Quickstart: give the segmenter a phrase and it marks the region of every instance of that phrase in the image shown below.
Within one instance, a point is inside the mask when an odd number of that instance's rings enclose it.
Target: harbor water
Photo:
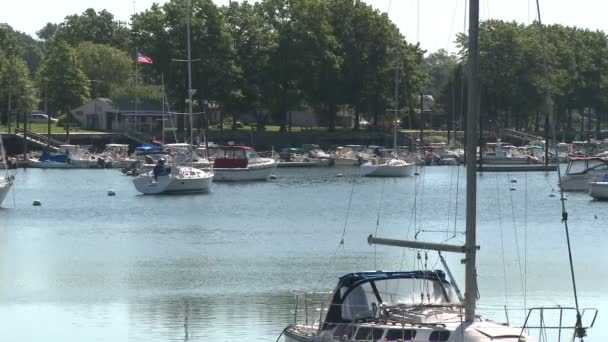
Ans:
[[[436,252],[418,257],[417,251],[367,245],[368,234],[389,238],[404,238],[460,244],[464,241],[465,170],[461,167],[421,167],[419,176],[388,179],[359,177],[357,168],[277,169],[275,181],[243,183],[215,183],[209,194],[153,196],[138,195],[130,178],[115,170],[17,170],[14,192],[6,198],[0,211],[0,334],[4,341],[274,341],[294,318],[294,291],[330,291],[341,274],[361,270],[402,270],[441,268]],[[520,325],[526,309],[535,306],[574,306],[574,301],[562,215],[555,173],[533,172],[527,173],[487,173],[478,175],[478,266],[481,315],[506,322],[505,305],[512,325]],[[566,203],[580,306],[600,308],[598,318],[585,341],[608,341],[608,247],[608,202],[593,201],[586,193],[568,193]],[[446,255],[462,290],[464,288],[462,255]],[[33,200],[39,200],[42,206],[32,206]]]

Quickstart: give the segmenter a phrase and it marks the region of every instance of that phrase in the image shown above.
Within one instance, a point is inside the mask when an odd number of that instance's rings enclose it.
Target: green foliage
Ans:
[[[93,8],[89,8],[79,15],[77,14],[67,16],[63,22],[56,26],[53,24],[49,23],[39,31],[39,36],[44,39],[51,37],[64,41],[74,47],[80,43],[87,42],[112,46],[126,51],[130,45],[130,36],[129,29],[125,23],[114,20],[114,16],[105,9],[97,13]]]
[[[36,81],[41,97],[47,97],[49,113],[54,114],[61,113],[69,115],[70,111],[79,106],[89,99],[89,82],[81,67],[74,50],[65,42],[55,39],[51,44],[37,74]]]
[[[129,79],[129,74],[132,69],[132,62],[128,55],[122,51],[107,45],[96,44],[89,42],[80,43],[76,48],[76,54],[84,72],[90,83],[91,94],[92,98],[103,97],[109,97],[113,89],[119,87],[124,87],[127,83]]]

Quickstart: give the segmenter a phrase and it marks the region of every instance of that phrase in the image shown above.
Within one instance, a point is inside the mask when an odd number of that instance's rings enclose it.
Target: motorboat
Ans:
[[[597,200],[608,200],[608,175],[607,173],[601,181],[594,181],[589,183],[589,193],[591,197]]]
[[[129,144],[113,144],[107,144],[103,152],[100,154],[99,159],[102,160],[104,167],[120,168],[121,169],[130,166],[136,160],[129,155]]]
[[[173,167],[168,167],[159,175],[155,176],[153,171],[142,173],[133,179],[136,190],[143,194],[164,194],[187,193],[199,193],[210,192],[213,178],[213,172],[201,170],[190,166],[175,166]]]
[[[62,153],[50,153],[45,150],[39,158],[28,158],[28,167],[33,168],[58,168],[63,169],[72,168],[76,167],[74,165],[70,164],[69,155]]]
[[[78,145],[63,144],[59,146],[59,151],[64,154],[68,155],[69,164],[75,168],[96,168],[101,166],[105,166],[105,162],[99,160],[97,156],[85,149]]]
[[[252,147],[244,146],[227,145],[222,147],[216,151],[213,160],[213,170],[215,174],[214,181],[244,181],[267,180],[274,171],[277,166],[277,161],[272,158],[266,158],[260,157]]]
[[[608,159],[597,157],[570,157],[565,174],[561,176],[561,188],[565,191],[588,191],[590,182],[596,181],[608,172]]]
[[[412,176],[415,171],[415,164],[406,162],[406,161],[400,159],[392,158],[375,157],[360,166],[360,172],[362,176],[389,177],[403,177]]]
[[[538,159],[533,156],[519,154],[515,154],[508,150],[502,149],[498,149],[495,151],[489,151],[482,154],[481,160],[482,164],[501,165],[512,165],[531,164],[535,164],[539,163]]]

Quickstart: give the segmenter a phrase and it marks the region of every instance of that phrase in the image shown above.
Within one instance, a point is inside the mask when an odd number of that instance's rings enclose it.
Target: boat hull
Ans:
[[[270,163],[256,166],[252,166],[245,168],[214,168],[214,181],[248,181],[267,180],[271,175],[274,171],[277,166],[277,162]]]
[[[415,165],[406,163],[404,164],[392,165],[391,163],[379,164],[375,164],[371,162],[360,165],[360,172],[362,176],[375,177],[404,177],[413,176],[415,169]]]
[[[608,200],[608,182],[590,182],[589,185],[590,192],[589,193],[592,198],[599,200]]]
[[[61,169],[74,168],[76,167],[70,164],[71,163],[53,162],[46,162],[33,159],[30,159],[27,165],[28,167],[33,168],[44,168]]]
[[[12,185],[12,181],[3,181],[1,182],[0,183],[0,205],[2,205],[2,203],[6,197],[10,190]]]
[[[177,174],[158,176],[157,181],[154,181],[154,177],[152,173],[143,174],[133,179],[136,190],[143,194],[165,194],[188,193],[202,193],[209,192],[212,186],[213,174],[190,168],[180,168]]]

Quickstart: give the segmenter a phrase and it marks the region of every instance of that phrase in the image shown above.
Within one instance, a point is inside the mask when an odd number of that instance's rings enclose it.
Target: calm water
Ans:
[[[241,184],[215,184],[211,194],[179,196],[138,196],[129,178],[116,170],[18,170],[14,198],[8,196],[0,213],[0,334],[7,341],[273,341],[293,318],[293,290],[330,290],[343,272],[374,269],[413,269],[417,263],[415,252],[389,247],[368,247],[365,238],[378,230],[378,236],[427,240],[462,243],[464,226],[464,170],[453,167],[428,167],[417,178],[389,179],[359,178],[356,169],[279,169],[275,181]],[[505,322],[503,305],[508,304],[512,322],[522,318],[524,305],[573,305],[565,238],[558,198],[549,196],[556,182],[555,174],[486,174],[479,176],[478,241],[481,246],[478,262],[482,313]],[[608,203],[593,202],[586,194],[570,194],[567,203],[581,306],[600,308],[600,316],[586,341],[605,341],[608,336],[608,266]],[[460,255],[446,256],[463,287]],[[429,253],[428,268],[437,267],[437,256]],[[32,207],[32,200],[41,200],[42,207]],[[115,190],[115,197],[106,196],[109,189]],[[339,244],[344,231],[344,245]]]

